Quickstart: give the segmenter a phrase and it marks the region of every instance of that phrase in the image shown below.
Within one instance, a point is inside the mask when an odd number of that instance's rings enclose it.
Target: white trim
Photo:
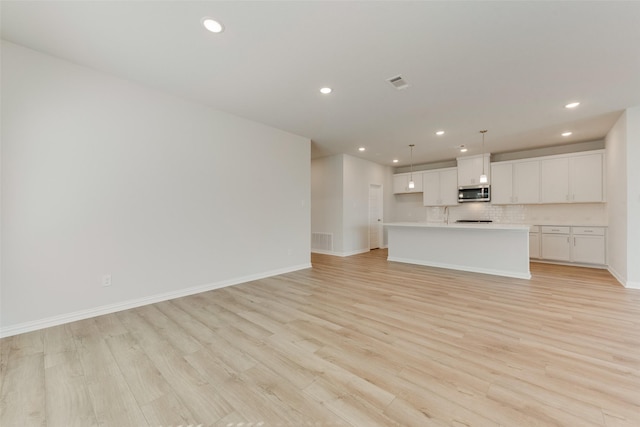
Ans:
[[[590,268],[599,269],[607,269],[609,266],[602,264],[591,264],[574,262],[566,261],[568,262],[544,259],[538,258],[530,258],[530,262],[544,263],[549,264],[561,265],[570,266]]]
[[[490,269],[486,269],[442,263],[433,262],[429,262],[422,260],[409,259],[405,258],[388,257],[387,260],[390,261],[420,265],[462,271],[502,276],[523,279],[531,279],[531,274],[517,273],[510,271]]]
[[[0,338],[7,337],[63,324],[125,310],[177,298],[235,285],[274,276],[305,269],[312,268],[312,264],[308,263],[295,266],[288,267],[255,274],[192,287],[165,293],[97,307],[59,315],[6,327],[0,327]]]
[[[640,282],[637,282],[627,281],[625,285],[624,283],[625,288],[630,289],[640,289]]]
[[[329,251],[317,249],[312,249],[311,252],[321,254],[342,257],[346,257],[359,254],[366,253],[371,251],[371,249],[362,249],[354,251],[346,252]]]
[[[613,268],[609,266],[607,269],[610,274],[623,286],[627,286],[624,284],[626,283],[626,279],[614,269]]]
[[[316,249],[311,249],[311,253],[315,253],[320,254],[335,256],[342,256],[339,252],[326,250]]]

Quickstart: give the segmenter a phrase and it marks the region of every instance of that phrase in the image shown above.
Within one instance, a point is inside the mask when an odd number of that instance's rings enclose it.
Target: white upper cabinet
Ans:
[[[493,163],[491,167],[492,184],[491,191],[491,202],[494,204],[509,204],[513,203],[513,163]]]
[[[423,175],[423,202],[424,206],[444,206],[457,205],[457,172],[456,168],[449,168],[447,169],[425,171]]]
[[[565,203],[570,202],[569,193],[569,158],[554,158],[552,159],[545,159],[541,161],[541,199],[542,203]]]
[[[536,160],[527,160],[499,163],[493,163],[491,175],[492,185],[491,201],[495,204],[535,204],[540,202],[540,161]]]
[[[527,161],[517,162],[513,164],[513,174],[514,178],[513,183],[513,191],[514,203],[525,204],[535,204],[540,202],[540,161],[535,160],[533,161]]]
[[[582,154],[574,154],[570,156],[546,159],[541,159],[541,203],[547,203],[602,202],[604,198],[603,191],[603,156],[601,152]]]
[[[465,157],[457,158],[457,182],[458,186],[465,186],[480,185],[479,179],[481,174],[483,173],[483,162],[484,164],[484,172],[487,176],[488,180],[487,184],[491,184],[490,154]]]
[[[407,173],[397,174],[393,175],[393,194],[412,193],[419,193],[423,192],[423,177],[422,179],[423,172],[415,172],[411,173]],[[412,175],[415,186],[412,190],[409,187],[409,182]]]
[[[570,158],[570,176],[571,202],[601,202],[604,200],[603,189],[603,157],[600,152],[595,154],[582,155]]]

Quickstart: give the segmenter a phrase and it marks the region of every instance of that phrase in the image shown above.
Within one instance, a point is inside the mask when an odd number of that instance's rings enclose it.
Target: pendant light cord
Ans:
[[[412,174],[413,165],[412,156],[413,148],[415,145],[413,144],[408,145],[410,146],[410,181],[413,181]]]
[[[482,135],[482,175],[485,175],[484,159],[485,153],[485,132],[486,134],[487,130],[481,130],[480,132]]]

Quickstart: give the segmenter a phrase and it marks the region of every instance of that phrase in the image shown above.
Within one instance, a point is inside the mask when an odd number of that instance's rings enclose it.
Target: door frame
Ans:
[[[384,208],[383,197],[383,184],[369,184],[368,221],[368,244],[369,250],[373,249],[384,248],[383,217],[384,213],[383,208]],[[378,240],[379,245],[375,248],[372,248],[371,238],[372,226],[372,206],[371,197],[372,191],[377,191],[378,201],[377,205],[378,213],[375,227],[377,228]]]

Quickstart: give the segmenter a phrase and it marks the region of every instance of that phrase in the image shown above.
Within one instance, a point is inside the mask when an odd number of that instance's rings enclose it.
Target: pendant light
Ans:
[[[480,184],[486,184],[488,181],[487,175],[485,173],[485,169],[484,164],[485,164],[484,160],[485,154],[485,147],[484,143],[485,139],[485,134],[488,130],[481,130],[480,132],[482,135],[482,174],[479,179]]]
[[[410,180],[408,184],[408,188],[410,189],[414,189],[415,187],[415,182],[413,181],[412,174],[413,164],[412,157],[413,147],[415,146],[414,144],[410,144],[410,151],[411,149],[410,156]]]

